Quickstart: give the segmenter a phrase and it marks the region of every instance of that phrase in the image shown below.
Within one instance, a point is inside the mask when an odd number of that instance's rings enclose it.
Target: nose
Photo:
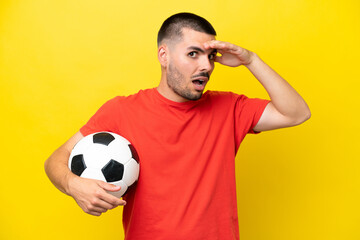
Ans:
[[[210,61],[210,60],[207,56],[203,56],[200,61],[200,71],[203,72],[208,72],[212,73],[211,72],[213,69],[214,65],[212,61]]]

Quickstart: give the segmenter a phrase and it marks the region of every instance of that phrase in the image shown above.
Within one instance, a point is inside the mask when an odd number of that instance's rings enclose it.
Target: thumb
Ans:
[[[105,190],[107,191],[114,192],[118,191],[122,188],[119,186],[117,186],[113,184],[108,183],[101,181],[100,183],[99,181],[99,186]]]
[[[220,64],[224,64],[223,61],[223,57],[221,56],[216,56],[215,61],[215,62],[219,62]]]

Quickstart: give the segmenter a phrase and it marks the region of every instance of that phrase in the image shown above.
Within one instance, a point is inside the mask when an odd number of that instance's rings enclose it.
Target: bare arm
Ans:
[[[45,170],[50,180],[59,190],[70,196],[68,183],[71,178],[75,177],[71,172],[68,167],[68,159],[70,155],[71,151],[77,142],[83,138],[82,133],[78,132],[73,136],[65,143],[56,150],[54,152],[47,160],[45,163]]]
[[[307,104],[304,100],[291,85],[265,63],[254,53],[250,64],[245,65],[265,88],[270,97],[271,101],[265,109],[258,123],[254,128],[255,131],[262,131],[294,126],[302,123],[310,118],[311,114]]]
[[[311,114],[309,108],[304,100],[291,85],[265,63],[254,53],[250,51],[230,43],[214,40],[203,44],[206,49],[212,48],[217,49],[221,56],[216,56],[216,61],[224,65],[235,67],[242,65],[246,66],[264,87],[270,97],[271,101],[265,109],[258,123],[254,128],[255,131],[262,131],[294,126],[300,124],[310,118]]]
[[[68,159],[75,144],[84,137],[78,132],[73,136],[64,144],[55,151],[45,162],[45,170],[52,183],[62,192],[73,197],[78,204],[85,212],[95,216],[99,216],[103,213],[120,205],[125,205],[126,202],[113,196],[105,191],[116,191],[120,190],[120,187],[109,184],[102,181],[83,178],[77,176],[70,171],[68,167]]]

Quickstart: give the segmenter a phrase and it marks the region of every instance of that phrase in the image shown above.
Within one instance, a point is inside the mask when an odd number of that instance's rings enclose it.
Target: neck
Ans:
[[[185,102],[190,101],[182,97],[177,94],[168,86],[166,77],[166,73],[163,72],[161,76],[161,79],[159,84],[157,88],[157,91],[164,97],[172,101],[177,102]]]

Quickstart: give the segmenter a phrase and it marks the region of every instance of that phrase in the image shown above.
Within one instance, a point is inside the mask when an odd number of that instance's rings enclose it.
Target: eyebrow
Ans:
[[[194,50],[198,51],[202,53],[205,53],[205,51],[201,48],[195,46],[191,46],[186,49],[190,50]],[[212,49],[214,50],[210,53],[217,53],[217,49]]]

